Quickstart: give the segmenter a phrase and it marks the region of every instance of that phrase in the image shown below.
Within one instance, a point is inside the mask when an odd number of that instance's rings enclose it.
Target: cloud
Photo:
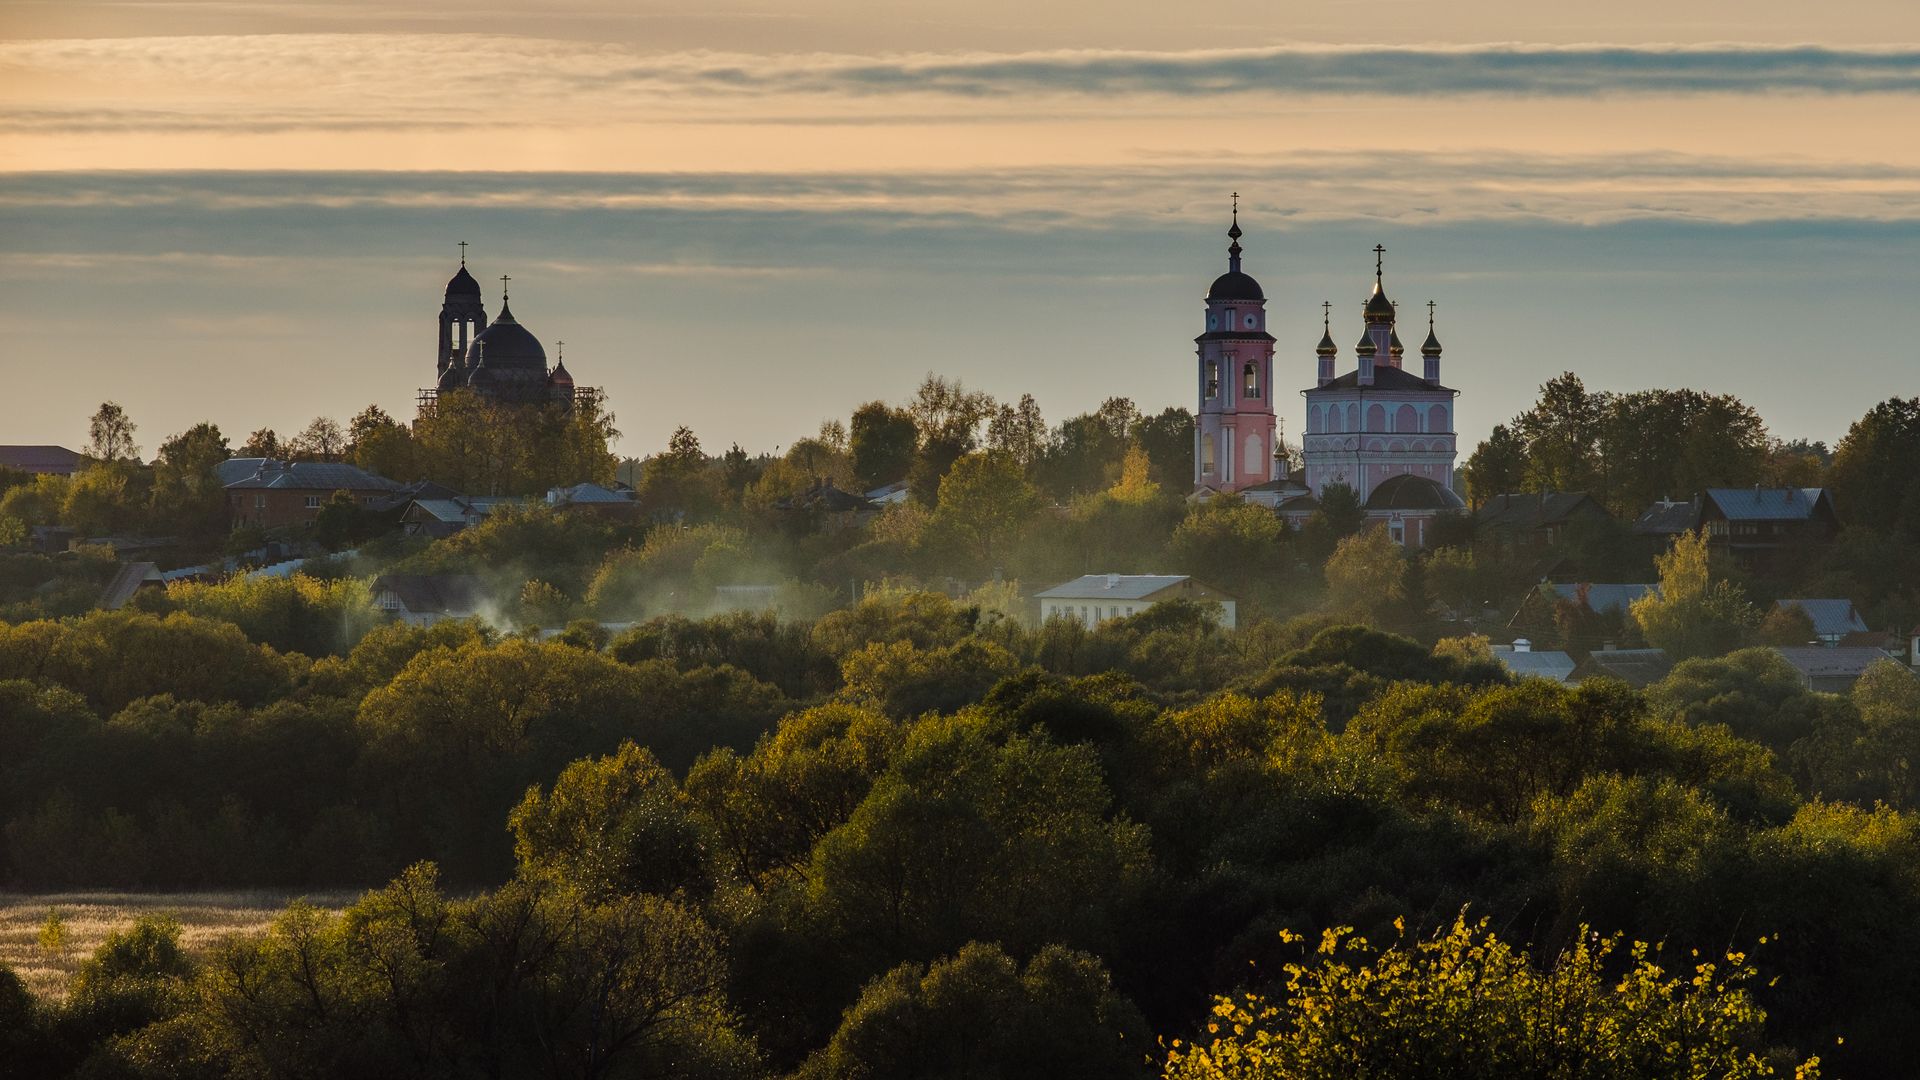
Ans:
[[[361,126],[439,127],[535,118],[672,121],[724,118],[749,103],[763,116],[787,114],[834,120],[863,116],[877,106],[925,113],[990,102],[1028,106],[1038,100],[1111,106],[1118,98],[1286,100],[1303,97],[1419,98],[1470,97],[1582,98],[1630,95],[1912,95],[1920,91],[1920,49],[1818,46],[1549,46],[1510,44],[1447,46],[1290,46],[1237,50],[915,54],[876,56],[821,54],[652,53],[629,46],[487,35],[429,34],[259,34],[0,42],[0,79],[32,89],[0,113],[4,130],[346,130]]]
[[[844,230],[850,245],[914,231],[961,232],[985,227],[1027,235],[1113,227],[1176,227],[1216,211],[1224,177],[1246,194],[1250,211],[1269,223],[1370,222],[1423,226],[1478,221],[1536,221],[1593,226],[1637,219],[1732,223],[1811,220],[1920,221],[1920,165],[1659,153],[1597,155],[1475,152],[1356,151],[1314,154],[1220,154],[1202,171],[1177,156],[1128,165],[831,173],[387,173],[101,172],[0,175],[0,210],[17,219],[13,249],[59,245],[63,222],[118,212],[148,229],[186,214],[199,221],[228,219],[232,230],[264,244],[288,243],[281,211],[303,210],[302,220],[437,220],[511,211],[536,212],[564,220],[618,221],[635,228],[737,230],[776,219]]]

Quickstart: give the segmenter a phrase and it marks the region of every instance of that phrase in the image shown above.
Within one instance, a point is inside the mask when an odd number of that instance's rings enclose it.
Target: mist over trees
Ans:
[[[142,591],[121,611],[91,610],[115,564],[105,551],[0,555],[0,884],[9,889],[369,889],[343,912],[293,904],[267,930],[196,948],[164,917],[125,926],[79,966],[64,995],[37,997],[0,967],[0,1076],[1211,1076],[1492,1075],[1596,1077],[1898,1075],[1919,1051],[1920,679],[1888,660],[1842,693],[1814,692],[1769,644],[1806,640],[1810,623],[1779,597],[1849,595],[1882,627],[1920,613],[1919,541],[1902,512],[1851,510],[1859,491],[1900,496],[1913,402],[1876,405],[1834,449],[1776,442],[1738,401],[1696,393],[1592,394],[1565,378],[1473,455],[1475,495],[1586,483],[1612,507],[1723,482],[1831,483],[1849,527],[1823,550],[1768,574],[1718,562],[1700,535],[1647,543],[1604,524],[1560,538],[1548,557],[1662,587],[1622,612],[1540,605],[1540,642],[1658,644],[1680,662],[1643,690],[1603,677],[1568,686],[1510,676],[1472,616],[1537,598],[1540,580],[1464,516],[1440,524],[1435,550],[1402,549],[1338,486],[1298,531],[1268,508],[1229,496],[1190,501],[1192,416],[1118,400],[1050,425],[1030,397],[1009,404],[934,377],[907,403],[866,403],[774,456],[706,446],[686,427],[618,473],[634,480],[637,513],[618,517],[538,504],[505,508],[445,539],[369,536],[287,578],[238,577]],[[450,395],[432,421],[403,425],[373,407],[336,428],[339,458],[400,477],[450,476],[476,492],[616,476],[607,415],[526,416],[513,444]],[[228,438],[204,424],[165,439],[148,465],[130,444],[71,478],[0,477],[0,520],[205,531]],[[1238,627],[1181,600],[1097,623],[1033,617],[1033,585],[1109,571],[1191,573],[1237,596]],[[412,627],[374,606],[374,574],[472,574],[487,600],[480,617]],[[901,480],[911,495],[854,521],[823,498]],[[251,448],[327,454],[325,426],[287,439],[256,431]],[[1635,425],[1662,427],[1656,450],[1626,452]]]

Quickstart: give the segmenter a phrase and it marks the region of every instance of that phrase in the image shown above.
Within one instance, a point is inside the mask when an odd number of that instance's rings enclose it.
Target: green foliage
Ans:
[[[1544,969],[1490,931],[1486,920],[1470,923],[1462,916],[1446,932],[1377,950],[1346,926],[1325,932],[1311,959],[1286,964],[1284,997],[1277,1001],[1257,994],[1218,998],[1205,1037],[1171,1047],[1164,1075],[1181,1080],[1308,1080],[1374,1076],[1494,1076],[1524,1078],[1768,1077],[1782,1074],[1758,1036],[1765,1016],[1750,987],[1759,973],[1738,950],[1670,973],[1658,948],[1636,941],[1621,954],[1622,938],[1582,933]],[[1818,1058],[1789,1069],[1800,1080],[1819,1076]],[[1623,961],[1627,972],[1616,978],[1611,970]]]
[[[585,594],[587,605],[603,618],[614,621],[635,619],[670,612],[705,612],[715,606],[714,586],[757,583],[745,533],[734,527],[708,524],[690,527],[660,526],[648,532],[643,546],[610,554],[593,576]]]
[[[865,491],[906,477],[912,465],[918,437],[918,430],[913,415],[906,410],[892,408],[879,400],[861,405],[851,414],[850,447],[854,476]]]
[[[1022,969],[996,945],[972,943],[932,965],[902,964],[867,985],[830,1040],[796,1075],[797,1080],[904,1077],[951,1078],[987,1076],[1035,1080],[1145,1076],[1146,1027],[1135,1008],[1111,988],[1106,970],[1094,956],[1053,946],[1041,951]]]
[[[248,638],[284,652],[295,652],[314,657],[347,654],[372,628],[384,624],[387,617],[373,606],[367,583],[352,579],[321,580],[298,572],[284,577],[238,576],[217,583],[179,582],[141,599],[142,606],[158,613],[183,612],[203,619],[224,621],[238,627]]]
[[[700,895],[712,889],[712,858],[704,831],[674,779],[648,751],[626,741],[612,756],[577,761],[562,771],[550,794],[533,787],[508,818],[522,875],[573,887],[598,900],[631,893]]]
[[[1408,601],[1406,559],[1403,549],[1390,538],[1383,527],[1375,526],[1340,540],[1325,568],[1328,590],[1327,600],[1330,610],[1342,616],[1373,625],[1394,625],[1407,621],[1406,605]]]
[[[1876,405],[1851,426],[1834,451],[1830,477],[1835,499],[1846,507],[1849,521],[1887,533],[1901,534],[1910,539],[1920,539],[1920,484],[1916,484],[1911,464],[1920,453],[1920,399],[1895,397]]]
[[[1663,649],[1675,660],[1721,655],[1739,647],[1759,618],[1741,589],[1731,582],[1711,579],[1705,532],[1677,536],[1670,551],[1656,558],[1661,588],[1633,602],[1630,613],[1650,646]]]

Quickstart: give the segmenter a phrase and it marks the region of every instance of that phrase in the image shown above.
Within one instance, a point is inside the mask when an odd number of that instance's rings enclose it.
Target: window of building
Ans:
[[[266,500],[264,494],[256,494],[254,498],[254,507],[256,511],[265,510]]]
[[[1396,544],[1404,545],[1405,541],[1404,529],[1404,525],[1400,523],[1390,523],[1388,530],[1390,539]]]
[[[1208,400],[1216,399],[1219,394],[1219,366],[1218,361],[1208,361],[1206,375],[1206,388],[1205,395]]]
[[[1201,440],[1202,446],[1202,470],[1205,474],[1214,472],[1216,467],[1214,437],[1210,435],[1203,435]]]
[[[1246,363],[1243,368],[1243,396],[1252,399],[1258,399],[1260,395],[1255,365],[1251,363]]]
[[[309,495],[305,497],[305,506],[309,509],[318,509],[321,504],[321,498],[317,495]]]

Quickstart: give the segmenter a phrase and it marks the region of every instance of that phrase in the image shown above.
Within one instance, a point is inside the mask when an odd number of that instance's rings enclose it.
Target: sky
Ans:
[[[1904,0],[1566,4],[1493,0],[1211,4],[713,0],[701,4],[584,0],[536,5],[438,0],[0,0],[0,443],[84,444],[87,416],[107,398],[129,410],[145,448],[203,419],[240,441],[257,426],[293,433],[318,414],[345,420],[372,402],[405,419],[432,372],[434,322],[462,240],[496,314],[501,274],[511,274],[514,312],[583,383],[604,386],[630,456],[661,448],[675,425],[691,426],[710,450],[775,451],[871,399],[904,400],[930,371],[1007,399],[1031,392],[1054,422],[1124,395],[1148,410],[1190,402],[1205,286],[1224,268],[1229,193],[1239,191],[1247,269],[1264,284],[1280,375],[1310,386],[1323,299],[1349,365],[1377,242],[1386,246],[1386,286],[1411,321],[1433,299],[1465,451],[1564,370],[1603,390],[1682,386],[1742,396],[1780,437],[1835,440],[1875,401],[1920,391],[1909,318],[1920,284],[1920,6]],[[1297,435],[1304,407],[1282,395],[1282,426]]]

